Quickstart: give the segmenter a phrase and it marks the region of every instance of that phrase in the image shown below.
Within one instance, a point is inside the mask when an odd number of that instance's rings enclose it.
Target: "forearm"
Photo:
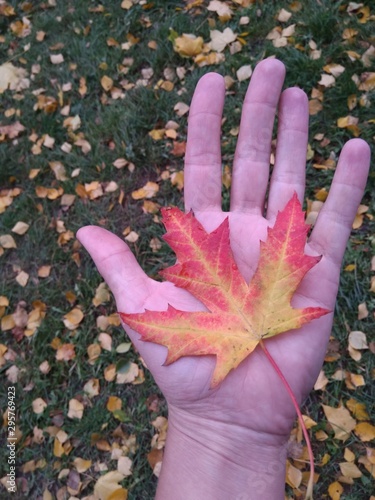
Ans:
[[[155,500],[258,500],[263,497],[272,500],[284,500],[286,449],[285,445],[262,444],[262,437],[252,435],[253,431],[236,427],[218,422],[200,424],[192,418],[182,418],[170,410],[167,444]]]

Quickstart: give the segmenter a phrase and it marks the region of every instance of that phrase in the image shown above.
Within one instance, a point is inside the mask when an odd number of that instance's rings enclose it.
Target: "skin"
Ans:
[[[295,410],[281,382],[259,347],[214,390],[208,388],[215,363],[214,356],[186,357],[165,367],[166,348],[157,344],[142,342],[137,333],[126,327],[127,332],[151,371],[168,402],[169,422],[167,445],[157,492],[157,499],[257,500],[261,497],[278,500],[284,498],[286,443],[295,418]],[[205,74],[197,85],[190,108],[186,157],[184,198],[186,210],[192,209],[207,231],[212,231],[229,215],[231,245],[238,267],[248,281],[256,269],[259,253],[259,240],[265,239],[267,227],[273,223],[277,214],[296,191],[301,202],[304,198],[306,152],[308,137],[308,98],[300,88],[282,89],[285,73],[285,66],[277,59],[265,59],[255,68],[243,105],[240,128],[234,161],[230,212],[221,211],[221,169],[220,134],[225,90],[223,77],[214,73]],[[305,249],[307,254],[323,256],[320,262],[306,275],[291,302],[296,307],[320,306],[333,311],[339,282],[341,262],[354,218],[365,187],[370,161],[370,149],[362,139],[352,139],[343,147],[328,197],[321,211]],[[125,242],[102,228],[90,226],[80,229],[77,236],[92,257],[99,271],[113,292],[119,311],[130,313],[152,310],[166,310],[168,303],[178,309],[190,311],[202,310],[200,303],[188,293],[167,282],[155,282],[144,274]],[[321,368],[332,326],[333,312],[301,328],[267,340],[267,347],[291,386],[298,401],[302,402],[312,388]],[[269,163],[273,123],[277,109],[279,119],[275,165],[269,181]]]

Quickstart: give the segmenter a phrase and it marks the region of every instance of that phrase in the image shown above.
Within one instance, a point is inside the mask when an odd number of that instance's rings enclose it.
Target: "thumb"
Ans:
[[[102,228],[95,226],[86,226],[78,230],[76,236],[91,256],[96,265],[98,270],[108,285],[114,295],[118,309],[126,313],[142,312],[144,309],[144,301],[149,292],[149,286],[151,281],[143,271],[126,243],[121,239],[112,233]]]

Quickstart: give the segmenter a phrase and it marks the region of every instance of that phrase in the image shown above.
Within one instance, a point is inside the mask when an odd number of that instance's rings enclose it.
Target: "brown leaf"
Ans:
[[[76,357],[74,344],[70,343],[67,343],[63,344],[59,347],[58,348],[56,352],[56,360],[61,361],[68,361],[73,359]]]

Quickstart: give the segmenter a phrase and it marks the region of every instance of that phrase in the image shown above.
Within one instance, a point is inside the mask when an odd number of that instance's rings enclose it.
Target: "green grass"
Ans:
[[[307,163],[307,198],[313,199],[317,189],[329,187],[333,174],[332,170],[316,170],[313,166],[318,157],[325,159],[339,151],[352,134],[349,130],[337,128],[337,119],[350,114],[359,118],[360,136],[372,145],[375,132],[373,106],[348,110],[347,97],[352,94],[363,95],[351,78],[375,68],[364,68],[361,60],[350,61],[346,51],[351,50],[361,55],[373,41],[372,22],[360,23],[356,15],[349,16],[344,2],[306,1],[283,27],[296,22],[295,34],[287,47],[275,48],[266,36],[277,23],[276,17],[281,8],[290,9],[290,2],[260,2],[243,9],[231,2],[233,17],[225,23],[207,9],[207,0],[201,7],[185,11],[185,2],[156,0],[124,11],[120,1],[103,0],[104,12],[92,12],[97,2],[58,2],[55,8],[42,1],[32,2],[31,11],[23,12],[25,5],[13,0],[7,4],[14,7],[15,16],[0,16],[0,62],[10,61],[31,73],[33,64],[40,63],[40,71],[35,73],[28,89],[18,92],[8,90],[0,95],[0,125],[12,124],[18,118],[26,129],[14,140],[0,139],[0,189],[21,188],[21,193],[0,216],[0,235],[13,234],[18,248],[5,250],[0,259],[1,270],[0,295],[7,297],[10,305],[0,310],[0,316],[12,314],[21,300],[28,313],[37,299],[46,304],[46,316],[34,335],[17,341],[10,330],[0,332],[0,341],[11,354],[0,367],[3,383],[0,391],[0,406],[2,413],[6,407],[7,370],[14,365],[20,370],[17,385],[17,422],[22,435],[17,453],[20,492],[11,498],[41,498],[48,488],[55,499],[65,491],[68,477],[58,475],[64,469],[72,470],[72,459],[79,457],[92,461],[92,467],[80,476],[84,486],[78,497],[89,495],[100,474],[98,464],[106,464],[110,470],[116,469],[116,461],[92,443],[92,434],[97,433],[111,445],[122,441],[112,433],[120,425],[125,435],[135,435],[137,446],[128,454],[133,461],[133,474],[122,482],[132,500],[153,498],[156,485],[147,457],[155,430],[150,422],[158,415],[166,415],[166,404],[146,370],[144,383],[119,385],[104,379],[104,368],[123,360],[142,364],[133,348],[126,354],[116,354],[115,347],[126,339],[120,327],[107,327],[114,346],[111,352],[103,350],[95,364],[88,363],[87,348],[98,340],[97,317],[115,312],[113,300],[95,308],[92,299],[101,280],[90,259],[74,238],[61,247],[57,242],[56,222],[63,221],[67,230],[75,231],[85,224],[97,224],[121,235],[128,225],[141,236],[132,247],[143,268],[152,276],[174,259],[166,244],[156,253],[149,246],[150,239],[163,235],[162,226],[142,210],[142,202],[131,199],[131,192],[143,186],[148,180],[159,182],[160,190],[153,200],[162,206],[170,204],[182,205],[181,193],[160,175],[164,170],[182,170],[183,160],[170,154],[171,140],[154,141],[147,133],[173,119],[179,123],[178,140],[186,140],[186,116],[178,118],[173,108],[178,101],[189,103],[198,78],[210,70],[235,77],[236,70],[244,64],[255,64],[265,57],[275,55],[287,66],[286,86],[299,85],[310,97],[312,89],[317,87],[324,65],[334,62],[345,66],[334,87],[324,90],[323,111],[311,117],[310,142],[316,156]],[[303,410],[319,423],[312,433],[317,462],[327,452],[332,458],[319,470],[320,476],[316,489],[316,498],[328,498],[328,486],[339,477],[344,447],[349,447],[358,457],[364,454],[366,445],[353,435],[344,445],[333,439],[320,404],[335,406],[352,398],[366,404],[368,412],[374,416],[374,356],[367,350],[359,363],[352,360],[347,351],[347,335],[350,330],[364,330],[369,341],[375,341],[375,296],[369,292],[371,275],[370,261],[375,252],[374,196],[375,174],[372,170],[363,203],[370,206],[361,228],[353,231],[343,265],[356,264],[356,270],[342,273],[332,336],[337,340],[340,359],[325,363],[324,370],[330,381],[325,391],[313,391]],[[168,38],[171,28],[178,33],[195,33],[208,42],[212,23],[221,31],[227,26],[247,40],[241,51],[233,56],[225,49],[225,62],[199,69],[192,60],[179,57]],[[74,138],[65,127],[60,104],[53,114],[33,109],[37,101],[36,90],[44,88],[44,95],[59,99],[61,86],[70,82],[73,90],[63,93],[64,105],[70,104],[69,116],[80,115],[81,127],[77,130],[92,146],[87,156],[76,145],[68,155],[59,148],[65,142],[74,143]],[[35,187],[62,188],[66,194],[75,194],[77,183],[117,181],[119,189],[94,200],[77,198],[69,210],[62,209],[59,200],[37,198]],[[235,82],[226,100],[223,133],[223,164],[232,164],[236,140],[229,132],[238,124],[247,82]],[[154,73],[147,86],[123,90],[123,99],[114,100],[101,88],[100,79],[107,74],[120,89],[123,80],[136,85],[144,68],[152,68]],[[363,475],[343,491],[345,500],[371,497],[371,475],[360,465]],[[45,429],[58,424],[68,434],[72,447],[68,455],[56,457],[53,451],[53,438]],[[74,333],[65,328],[62,317],[73,308],[64,295],[70,291],[86,316]],[[166,68],[186,68],[186,77],[182,83],[177,78],[172,92],[154,88]],[[57,361],[51,343],[55,337],[76,344],[76,359],[66,362]],[[363,375],[367,384],[352,391],[345,383],[330,378],[338,368]],[[54,149],[42,148],[41,154],[32,155],[30,136],[34,132],[39,138],[47,133],[55,139]],[[81,397],[86,405],[82,421],[67,418],[69,399]],[[31,34],[24,38],[17,38],[10,25],[25,16],[32,22]],[[109,395],[123,399],[123,422],[118,420],[105,408]],[[100,394],[90,400],[84,395],[83,386],[91,377],[100,379]],[[57,181],[49,165],[53,160],[64,163],[68,180]],[[145,400],[156,393],[162,401],[158,413],[148,412]],[[125,158],[136,165],[134,171],[114,168],[113,163],[117,158]],[[40,397],[49,404],[40,416],[32,411],[32,402]],[[23,237],[10,232],[18,220],[31,225]],[[20,268],[30,274],[27,286],[22,287],[14,280]],[[352,42],[345,44],[341,35],[346,27],[359,31]],[[120,48],[129,33],[140,40],[126,52]],[[357,306],[365,301],[370,315],[363,320],[357,320]],[[30,460],[43,460],[35,471],[24,473],[21,467]],[[311,60],[309,44],[312,39],[322,52],[319,59]],[[34,427],[44,430],[44,443],[32,442]],[[39,266],[52,265],[49,278],[37,278]],[[321,443],[313,438],[317,429],[326,430],[330,438]],[[63,53],[64,63],[51,65],[50,54]],[[5,475],[8,467],[5,454],[0,457],[0,478]],[[121,72],[124,58],[134,58],[126,75]],[[52,368],[48,374],[42,374],[38,365],[47,360]],[[330,142],[322,146],[313,136],[322,132]],[[80,78],[86,79],[87,93],[82,97],[79,93]],[[223,206],[228,207],[229,191],[223,187]],[[250,16],[249,25],[239,26],[241,16]],[[46,31],[45,40],[36,42],[37,31]],[[34,179],[29,178],[30,169],[41,169]],[[299,494],[287,487],[290,498],[301,498]],[[107,46],[109,36],[117,41],[119,46]],[[157,43],[156,51],[147,46],[151,40]],[[80,255],[80,266],[72,259],[73,254]],[[77,178],[70,176],[77,167],[81,170]],[[366,95],[372,103],[375,96],[371,90]],[[6,118],[5,113],[12,109],[15,114]],[[0,438],[5,445],[4,427]],[[125,194],[119,204],[120,189]]]

